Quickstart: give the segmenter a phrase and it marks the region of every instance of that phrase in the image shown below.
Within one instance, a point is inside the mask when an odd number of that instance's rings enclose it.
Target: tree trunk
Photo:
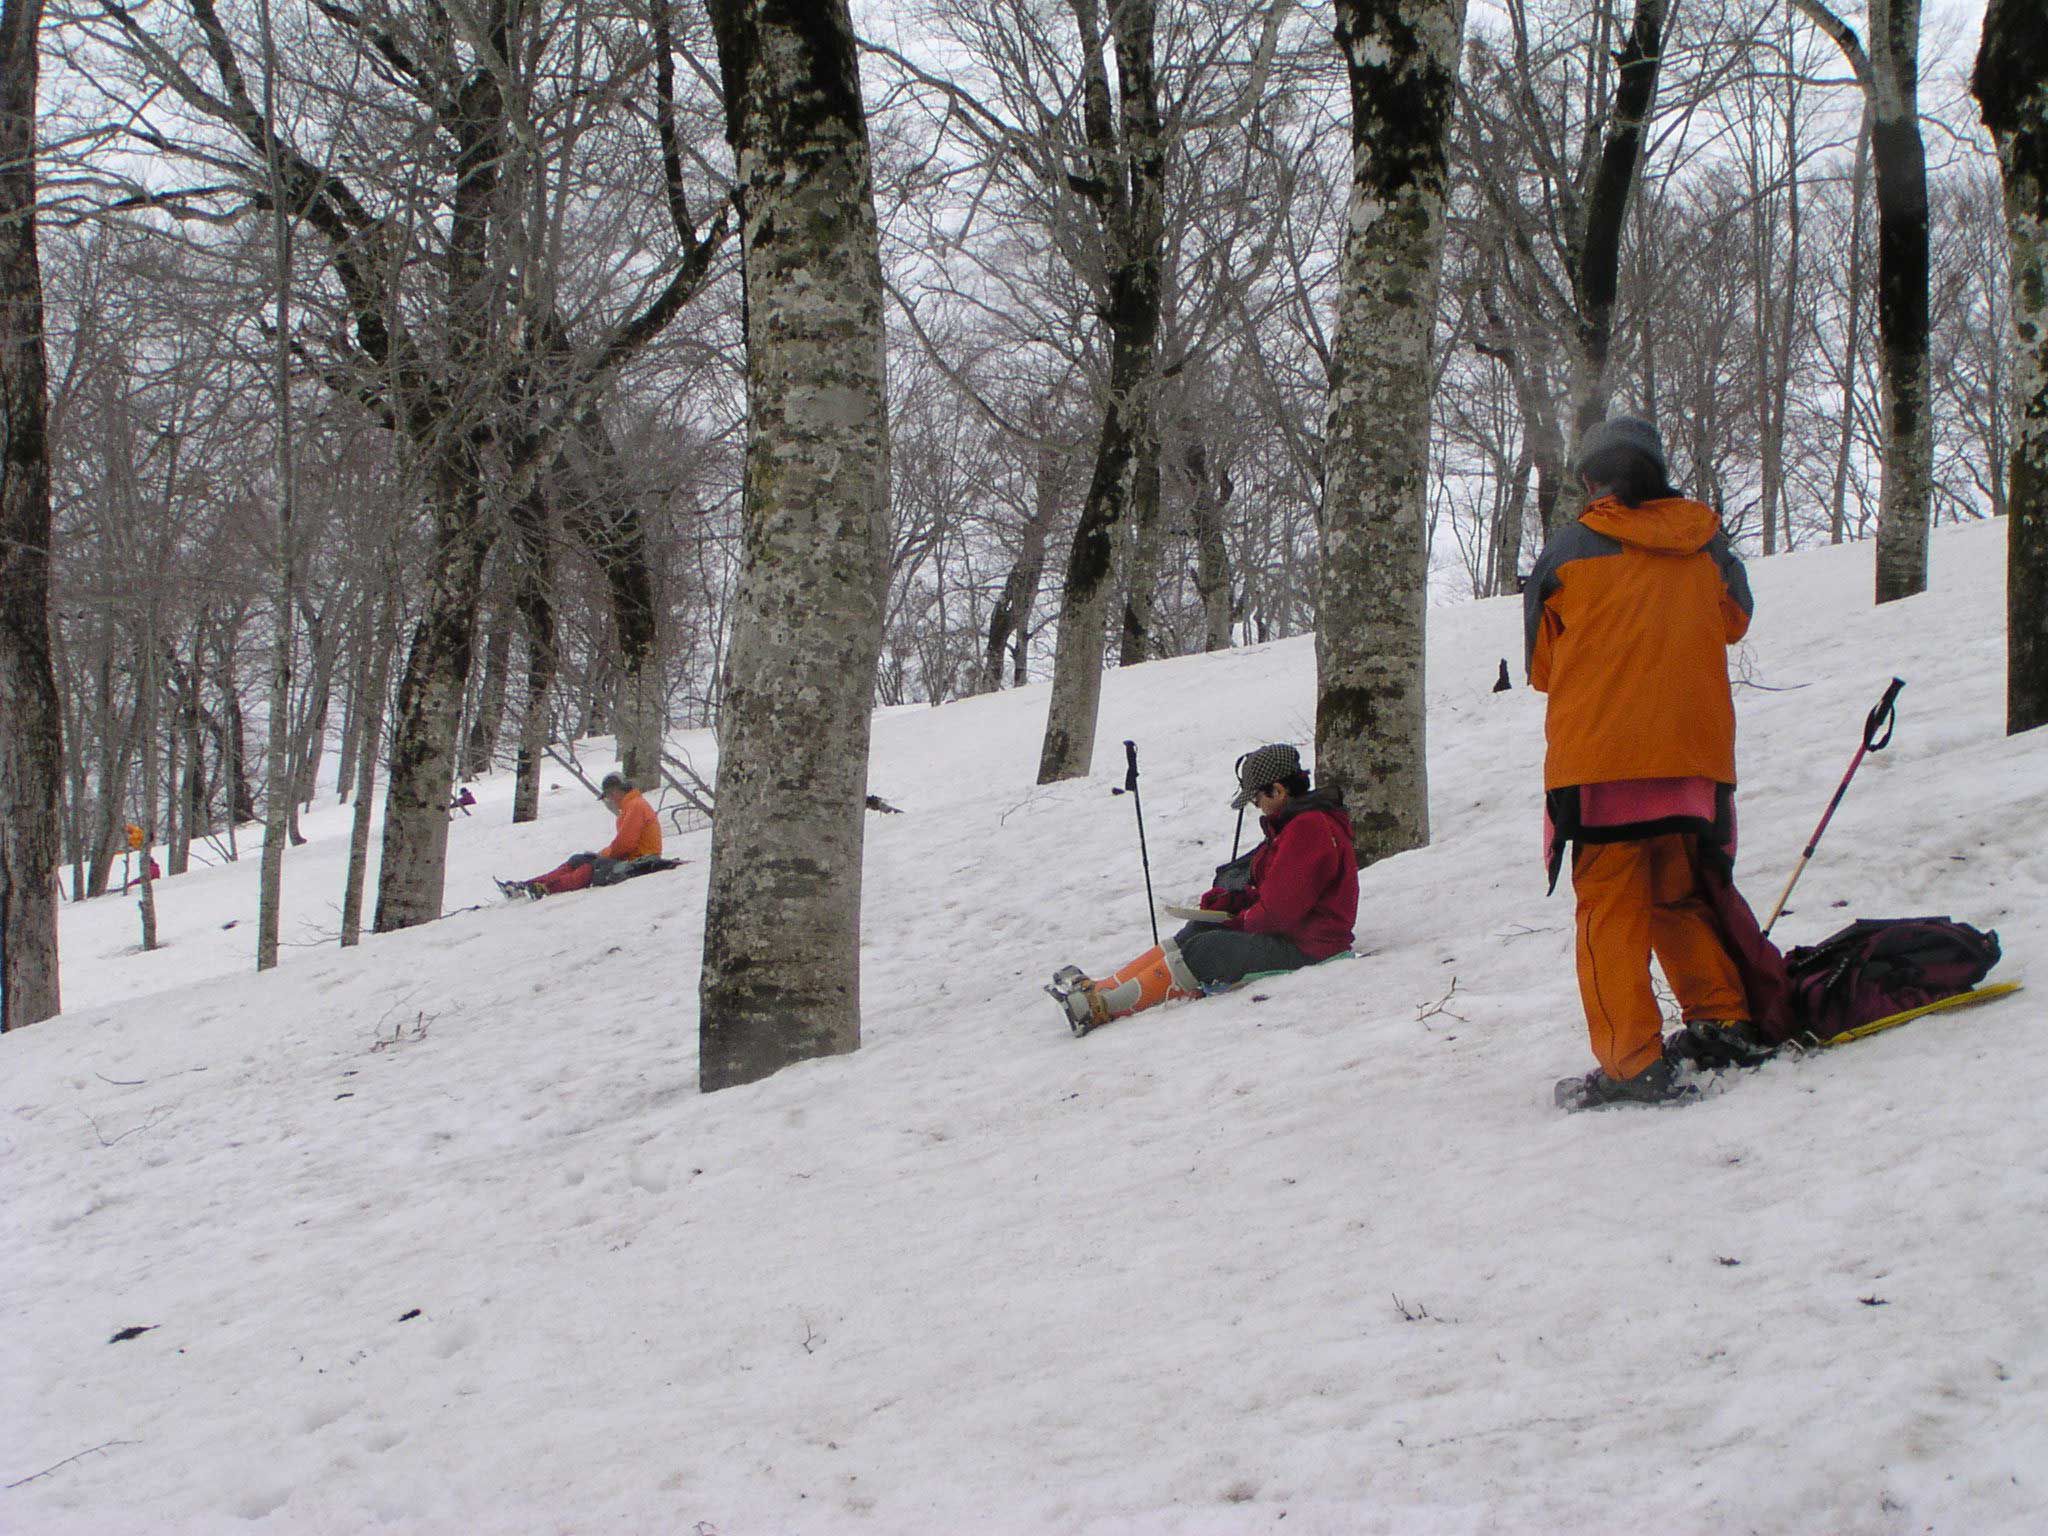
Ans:
[[[425,466],[435,521],[422,615],[415,628],[398,699],[387,785],[374,931],[386,932],[439,918],[445,882],[447,803],[456,765],[457,736],[472,660],[483,573],[494,531],[486,514],[480,455],[490,424],[449,401],[426,436]],[[453,374],[470,389],[489,376],[489,348],[501,281],[491,262],[491,235],[510,132],[500,77],[485,67],[466,80],[444,125],[459,144],[448,234],[449,345]],[[508,47],[507,8],[499,8],[497,44]]]
[[[1441,268],[1448,136],[1464,15],[1462,0],[1338,0],[1336,39],[1345,58],[1352,111],[1352,169],[1331,364],[1325,442],[1321,561],[1318,576],[1316,766],[1319,783],[1342,789],[1351,810],[1361,865],[1429,842],[1424,656],[1428,555],[1426,530],[1431,354]]]
[[[181,835],[170,848],[169,874],[180,875],[188,872],[191,842],[207,837],[211,830],[210,798],[205,771],[204,737],[201,728],[205,718],[202,688],[207,612],[203,607],[194,626],[188,665],[172,661],[181,696],[180,730],[184,737],[185,770],[181,789]]]
[[[237,652],[244,615],[239,614],[217,634],[218,687],[221,697],[220,748],[222,762],[221,775],[229,799],[227,807],[231,849],[236,828],[256,819],[257,813],[247,774],[246,730],[239,694]]]
[[[291,712],[296,660],[296,624],[299,595],[295,541],[296,461],[291,383],[292,355],[292,261],[294,222],[289,210],[274,140],[265,158],[269,187],[272,295],[271,407],[275,413],[272,444],[278,491],[273,570],[273,633],[266,754],[265,827],[260,863],[256,969],[260,972],[276,967],[281,920],[283,855],[289,839],[294,840],[297,779],[292,758]],[[266,119],[274,122],[277,63],[269,0],[259,0],[258,15],[263,65],[263,108]]]
[[[345,948],[359,944],[376,773],[390,669],[396,642],[394,633],[399,616],[396,590],[388,585],[377,606],[377,624],[364,638],[368,661],[355,707],[358,737],[354,807],[342,909],[340,945]]]
[[[979,692],[997,692],[1002,686],[1006,646],[1016,643],[1019,666],[1018,686],[1022,685],[1022,660],[1032,612],[1042,580],[1048,537],[1058,510],[1064,456],[1048,444],[1037,449],[1033,508],[1022,529],[1020,548],[989,619]]]
[[[1830,501],[1830,543],[1839,545],[1846,539],[1848,474],[1855,441],[1855,407],[1859,389],[1858,366],[1863,324],[1864,220],[1872,119],[1867,99],[1859,130],[1852,171],[1849,269],[1844,280],[1848,311],[1843,337],[1844,357],[1841,374],[1842,399]]]
[[[1883,362],[1885,449],[1876,556],[1876,602],[1883,603],[1925,590],[1933,473],[1933,424],[1931,415],[1928,212],[1924,149],[1919,126],[1917,92],[1921,0],[1870,0],[1870,57],[1874,104],[1872,135],[1878,206],[1878,324]]]
[[[183,873],[186,866],[180,851],[187,843],[182,812],[183,752],[186,737],[182,693],[173,690],[174,707],[166,735],[166,750],[163,771],[163,790],[165,809],[164,839],[166,847],[166,867],[170,873]],[[171,654],[167,646],[164,657],[169,658]]]
[[[887,580],[888,478],[883,303],[878,238],[854,36],[846,0],[798,6],[791,0],[711,0],[732,146],[740,169],[749,407],[741,572],[727,673],[700,992],[700,1084],[706,1092],[753,1081],[797,1061],[858,1049],[863,822],[873,689]]]
[[[464,756],[463,777],[480,778],[492,771],[505,709],[511,646],[515,627],[510,614],[498,611],[485,650],[483,673],[475,710],[471,719]]]
[[[1196,549],[1196,589],[1203,605],[1203,650],[1208,653],[1230,647],[1233,618],[1230,563],[1225,534],[1226,513],[1235,490],[1228,474],[1211,475],[1206,448],[1198,435],[1200,428],[1190,422],[1184,460],[1190,486]]]
[[[658,614],[652,565],[635,482],[601,417],[593,410],[578,423],[576,452],[563,455],[561,463],[581,470],[573,478],[578,492],[571,499],[570,521],[605,577],[611,612],[618,673],[614,721],[623,775],[637,787],[650,788],[660,784],[661,745],[666,730],[664,682],[658,647]]]
[[[1127,550],[1125,601],[1119,657],[1119,666],[1136,665],[1157,655],[1155,609],[1164,532],[1161,515],[1160,443],[1156,413],[1149,389],[1139,392],[1136,446],[1131,485],[1132,534]]]
[[[56,1015],[60,1008],[56,879],[60,849],[59,785],[62,768],[60,708],[51,656],[50,615],[51,506],[42,294],[35,221],[35,116],[41,0],[0,0],[0,1029],[15,1029]]]
[[[1120,0],[1110,23],[1117,60],[1121,133],[1112,114],[1096,0],[1074,0],[1083,42],[1084,118],[1098,209],[1111,258],[1103,313],[1110,336],[1110,379],[1094,467],[1068,563],[1055,649],[1053,678],[1037,782],[1043,784],[1087,775],[1092,762],[1117,533],[1142,477],[1150,397],[1155,382],[1164,240],[1164,161],[1153,62],[1154,0]]]
[[[1784,468],[1784,444],[1795,361],[1796,324],[1803,280],[1799,116],[1797,97],[1786,97],[1780,110],[1785,166],[1782,212],[1777,199],[1764,196],[1764,164],[1750,180],[1758,202],[1751,212],[1753,345],[1759,361],[1758,400],[1759,497],[1762,516],[1762,550],[1766,557],[1776,552],[1781,524],[1786,548],[1792,548],[1791,508]],[[1781,223],[1786,242],[1782,270],[1775,260]]]
[[[483,570],[491,542],[476,463],[468,442],[447,444],[434,473],[436,527],[422,614],[415,626],[399,693],[388,774],[374,931],[382,933],[434,920],[441,914],[448,830],[447,804],[455,770],[457,729],[472,657]]]
[[[526,673],[512,819],[515,824],[531,822],[538,818],[541,766],[550,737],[550,704],[558,668],[554,602],[553,540],[544,497],[537,490],[524,500],[514,516],[520,537],[518,603],[526,638]]]
[[[157,723],[160,696],[158,620],[155,601],[146,604],[143,632],[134,668],[136,694],[135,731],[140,744],[140,804],[135,812],[143,834],[141,846],[135,853],[140,891],[141,949],[152,953],[158,946],[157,920],[151,864],[159,826],[155,807],[160,765]]]
[[[319,771],[325,753],[340,643],[338,629],[325,623],[326,616],[302,602],[300,612],[308,630],[309,695],[303,710],[292,753],[293,769],[292,802],[295,814],[300,807],[309,808],[317,796]],[[294,847],[305,840],[294,834]]]
[[[370,634],[366,626],[355,637],[350,659],[334,793],[339,803],[347,804],[356,776],[358,740],[361,722],[361,708],[368,682],[371,654],[382,637]]]
[[[1519,591],[1520,559],[1524,535],[1530,485],[1534,463],[1526,433],[1512,473],[1511,485],[1497,524],[1489,592],[1491,596],[1509,595]]]
[[[2035,0],[1990,0],[1973,88],[1999,149],[2011,250],[2013,350],[2012,390],[2013,440],[2008,479],[2008,641],[2007,732],[2012,735],[2048,724],[2048,16]]]

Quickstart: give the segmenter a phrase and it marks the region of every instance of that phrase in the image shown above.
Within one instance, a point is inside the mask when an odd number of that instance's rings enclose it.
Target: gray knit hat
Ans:
[[[1303,771],[1300,756],[1295,746],[1284,744],[1271,744],[1254,749],[1239,759],[1236,768],[1239,792],[1231,801],[1232,808],[1242,808],[1249,804],[1255,792]]]
[[[1633,416],[1617,416],[1587,429],[1579,444],[1575,467],[1581,471],[1592,457],[1606,450],[1622,448],[1641,454],[1653,462],[1661,476],[1669,474],[1658,428],[1651,422]]]

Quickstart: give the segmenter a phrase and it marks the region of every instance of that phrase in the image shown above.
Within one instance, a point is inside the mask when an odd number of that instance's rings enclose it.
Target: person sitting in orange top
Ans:
[[[1747,577],[1714,510],[1671,489],[1659,433],[1647,420],[1619,416],[1586,430],[1575,467],[1590,499],[1579,519],[1553,533],[1524,588],[1527,657],[1531,687],[1546,693],[1546,854],[1553,886],[1567,845],[1572,846],[1578,980],[1597,1069],[1556,1085],[1560,1108],[1681,1101],[1697,1094],[1668,1060],[1648,965],[1654,953],[1681,1007],[1688,1034],[1738,1040],[1748,1035],[1750,1012],[1736,965],[1714,920],[1702,881],[1701,860],[1706,847],[1733,848],[1736,728],[1726,653],[1748,630],[1753,605]]]
[[[664,844],[657,814],[643,794],[616,772],[606,775],[600,787],[603,801],[616,817],[615,837],[602,851],[576,853],[557,868],[533,879],[506,884],[508,891],[517,891],[535,899],[580,890],[592,885],[609,885],[627,876],[622,866],[637,859],[660,856]]]

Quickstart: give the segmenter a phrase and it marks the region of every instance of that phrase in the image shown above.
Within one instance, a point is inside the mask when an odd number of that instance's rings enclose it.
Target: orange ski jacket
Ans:
[[[629,789],[622,798],[618,812],[614,840],[600,852],[600,857],[613,860],[625,860],[660,854],[664,845],[658,816],[638,789]]]
[[[1746,634],[1754,606],[1746,574],[1712,508],[1683,497],[1650,500],[1634,508],[1605,496],[1550,539],[1524,588],[1526,660],[1531,687],[1547,693],[1545,789],[1627,780],[1702,777],[1733,786],[1735,725],[1726,649]]]

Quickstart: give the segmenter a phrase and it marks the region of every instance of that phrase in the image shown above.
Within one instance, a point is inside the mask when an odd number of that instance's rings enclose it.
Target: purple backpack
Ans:
[[[1789,992],[1784,1001],[1791,1035],[1821,1042],[1868,1023],[1962,993],[1974,987],[2002,957],[1997,935],[1939,916],[1883,920],[1860,919],[1816,945],[1793,948],[1784,957]]]

